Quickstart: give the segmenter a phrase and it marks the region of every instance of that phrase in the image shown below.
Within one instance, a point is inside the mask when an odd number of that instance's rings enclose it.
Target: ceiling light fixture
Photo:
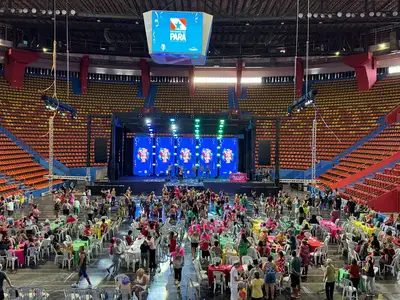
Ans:
[[[377,12],[376,15],[378,17],[382,16],[381,15],[381,12]]]
[[[47,14],[48,13],[50,15],[52,15],[53,11],[52,13],[52,10],[48,10]]]
[[[299,13],[298,16],[299,18],[303,18],[304,14],[303,16],[303,13]]]
[[[60,10],[56,10],[56,14],[59,15],[60,14]]]
[[[398,16],[398,12],[396,11],[395,11],[391,14],[395,17]]]
[[[62,15],[66,15],[67,11],[65,10],[63,10],[61,11]]]
[[[318,13],[314,13],[313,16],[314,18],[318,18],[319,14],[318,16]]]
[[[70,13],[71,15],[75,15],[76,13],[76,11],[75,10],[71,10]]]
[[[307,17],[310,18],[312,17],[312,14],[311,13],[307,13]]]
[[[365,17],[365,13],[360,13],[360,17],[363,18]]]
[[[339,18],[342,17],[342,13],[340,12],[338,12],[337,14],[337,18],[338,16]]]
[[[15,11],[14,7],[13,9],[12,7],[10,10],[11,13],[14,13]]]
[[[37,11],[36,8],[32,8],[31,11],[34,15]]]
[[[374,12],[370,12],[369,15],[371,17],[372,17],[376,14]]]
[[[320,16],[321,18],[325,18],[325,14],[321,14]]]
[[[349,18],[351,17],[351,13],[346,13],[346,17]]]
[[[23,14],[24,12],[25,14],[28,13],[28,9],[26,8],[24,8],[23,10]]]
[[[328,14],[328,18],[332,18],[332,14]]]

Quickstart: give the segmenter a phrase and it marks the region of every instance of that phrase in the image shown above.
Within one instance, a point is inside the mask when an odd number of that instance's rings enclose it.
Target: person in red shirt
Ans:
[[[69,223],[74,223],[76,220],[71,214],[66,220],[67,225]]]
[[[175,235],[174,232],[170,232],[169,241],[169,252],[171,253],[175,251],[177,243],[177,240]]]
[[[128,246],[132,245],[133,244],[132,235],[132,230],[129,230],[127,235],[125,237],[126,242]]]
[[[100,226],[101,230],[101,233],[102,235],[107,231],[108,225],[105,221],[107,220],[103,219],[102,218],[101,228]]]
[[[353,259],[348,271],[349,272],[350,280],[352,281],[353,285],[354,288],[358,289],[358,287],[360,279],[360,268],[355,259]]]
[[[91,229],[91,227],[89,224],[85,226],[84,231],[84,236],[91,236],[93,233]]]
[[[300,232],[296,237],[297,239],[301,241],[302,240],[307,236],[304,235],[304,231],[303,230],[301,231]]]

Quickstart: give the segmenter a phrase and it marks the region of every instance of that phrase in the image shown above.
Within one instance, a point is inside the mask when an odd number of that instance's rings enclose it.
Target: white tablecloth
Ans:
[[[138,237],[131,246],[130,246],[128,251],[126,251],[130,254],[139,254],[140,256],[140,247],[144,241],[146,239],[143,237]]]

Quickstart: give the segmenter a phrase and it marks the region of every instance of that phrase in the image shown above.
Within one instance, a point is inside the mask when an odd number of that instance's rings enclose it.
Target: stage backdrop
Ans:
[[[152,174],[152,161],[153,157],[152,153],[153,149],[153,138],[149,137],[135,137],[134,140],[134,175],[143,176],[148,176]]]
[[[220,177],[228,177],[232,173],[237,173],[238,171],[238,139],[236,138],[224,138],[222,139],[221,140],[221,148],[220,146],[221,154],[221,158]]]
[[[215,138],[203,138],[198,141],[200,141],[199,156],[199,161],[200,169],[203,165],[204,169],[204,174],[198,174],[201,176],[205,176],[206,174],[207,166],[211,167],[210,168],[210,177],[215,177],[217,174],[217,148],[218,140]]]
[[[174,138],[172,137],[158,137],[155,139],[156,145],[156,164],[155,171],[156,175],[166,175],[168,168],[169,165],[174,165],[174,155],[175,151],[174,146]]]
[[[195,147],[195,139],[193,138],[179,138],[177,141],[177,163],[179,166],[183,166],[185,172],[185,176],[195,176],[197,175],[193,174],[192,167],[196,164]]]

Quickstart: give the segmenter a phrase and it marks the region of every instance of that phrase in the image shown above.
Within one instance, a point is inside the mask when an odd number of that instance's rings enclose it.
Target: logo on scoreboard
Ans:
[[[191,151],[187,148],[182,148],[180,152],[180,158],[184,163],[188,163],[192,156]]]
[[[207,164],[211,162],[213,155],[213,154],[211,150],[212,149],[207,148],[203,148],[201,154],[201,159]]]
[[[143,148],[141,146],[138,150],[137,155],[137,159],[141,161],[143,163],[145,163],[149,158],[149,153],[147,148]]]
[[[164,163],[167,163],[170,159],[171,154],[170,153],[169,149],[165,148],[161,148],[159,152],[158,158]]]
[[[170,18],[170,41],[173,42],[186,42],[186,32],[187,28],[186,24],[186,18]]]
[[[231,163],[234,158],[234,154],[232,150],[233,149],[224,149],[223,152],[222,158],[227,164]]]

